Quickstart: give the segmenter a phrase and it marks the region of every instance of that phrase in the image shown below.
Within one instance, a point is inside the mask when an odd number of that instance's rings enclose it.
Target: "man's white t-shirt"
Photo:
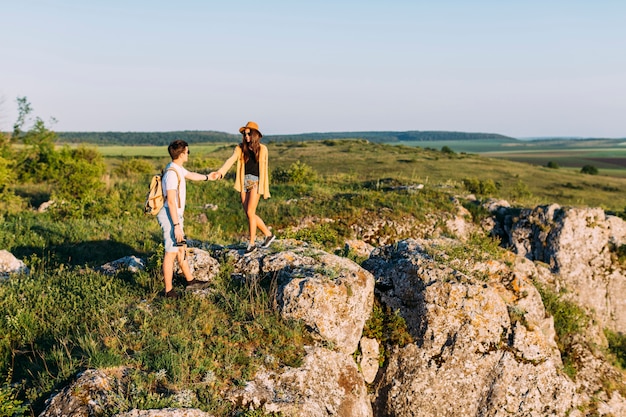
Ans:
[[[167,196],[167,190],[176,190],[178,187],[178,191],[176,194],[176,199],[180,198],[180,208],[177,200],[178,215],[182,216],[184,212],[186,199],[186,182],[185,177],[189,171],[171,161],[165,168],[165,173],[163,177],[162,183],[165,200],[164,208],[168,209]],[[166,171],[170,168],[175,169],[180,177],[180,186],[178,182],[179,179],[174,171]]]

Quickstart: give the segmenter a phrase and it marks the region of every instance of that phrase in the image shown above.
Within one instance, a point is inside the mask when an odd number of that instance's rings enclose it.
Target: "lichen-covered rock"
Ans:
[[[370,273],[351,260],[316,249],[304,243],[293,240],[280,240],[275,242],[273,247],[280,247],[280,251],[260,249],[245,257],[242,249],[222,248],[215,251],[215,256],[226,260],[233,265],[233,276],[243,280],[271,279],[276,281],[276,294],[277,306],[283,318],[302,320],[312,332],[313,337],[328,343],[339,351],[350,354],[356,350],[366,321],[371,313],[374,295],[374,279]]]
[[[360,342],[360,347],[361,355],[360,366],[364,381],[370,385],[375,379],[379,369],[379,365],[380,347],[378,341],[374,339],[363,337]]]
[[[220,268],[220,264],[216,259],[212,257],[210,253],[205,250],[195,247],[190,247],[186,249],[186,254],[191,273],[196,280],[204,282],[210,282],[219,274]],[[175,262],[175,274],[183,274],[177,262]]]
[[[234,390],[228,394],[228,398],[238,406],[253,409],[261,409],[267,413],[272,412],[287,416],[310,417],[326,417],[330,416],[347,417],[372,417],[372,410],[365,384],[352,358],[348,355],[322,348],[310,347],[300,368],[288,368],[279,373],[264,371],[258,372],[254,379],[243,388]]]
[[[372,309],[374,293],[374,278],[370,273],[348,259],[326,253],[320,250],[299,247],[269,255],[263,258],[262,272],[271,275],[277,280],[277,299],[282,317],[291,319],[302,320],[313,330],[313,335],[333,344],[339,351],[350,354],[357,349],[364,325]]]
[[[373,273],[377,281],[387,283],[380,291],[381,300],[404,317],[415,342],[394,349],[376,387],[375,415],[415,416],[468,415],[499,416],[521,415],[528,416],[565,415],[579,403],[574,384],[559,371],[561,361],[553,340],[546,340],[543,305],[537,302],[536,289],[512,274],[496,273],[497,282],[487,282],[475,279],[434,261],[424,249],[430,242],[409,239],[390,246],[377,248],[363,265]],[[497,271],[505,266],[489,265]]]
[[[509,238],[514,250],[520,255],[534,261],[542,262],[549,266],[553,282],[545,282],[555,290],[566,289],[568,298],[591,311],[601,327],[608,327],[620,332],[626,332],[626,274],[621,264],[615,262],[615,249],[626,242],[626,222],[614,216],[607,216],[601,208],[566,208],[554,204],[523,210],[510,229]]]
[[[38,417],[90,417],[102,415],[109,410],[114,408],[119,401],[116,395],[116,389],[117,379],[109,373],[115,373],[118,377],[122,370],[116,370],[107,372],[103,370],[88,369],[78,375],[77,380],[52,397],[47,401],[46,408]]]
[[[137,409],[115,415],[115,417],[210,417],[213,415],[195,408],[167,408],[163,409],[139,410]]]

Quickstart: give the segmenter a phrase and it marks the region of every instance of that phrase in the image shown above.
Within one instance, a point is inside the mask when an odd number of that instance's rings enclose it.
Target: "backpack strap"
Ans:
[[[162,176],[164,176],[167,171],[174,171],[176,175],[178,180],[177,191],[178,208],[181,208],[180,194],[180,190],[179,189],[181,180],[178,171],[174,168],[169,168],[163,172]]]

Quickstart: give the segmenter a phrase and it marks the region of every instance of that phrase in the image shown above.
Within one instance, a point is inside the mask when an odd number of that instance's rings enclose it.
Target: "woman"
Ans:
[[[274,241],[275,236],[256,213],[256,209],[261,195],[266,199],[270,197],[269,188],[268,157],[268,151],[266,146],[260,143],[262,136],[257,124],[251,121],[239,129],[242,134],[242,143],[236,146],[232,155],[217,172],[221,180],[235,162],[237,162],[236,175],[234,187],[241,195],[241,200],[244,211],[248,219],[249,233],[249,242],[244,255],[248,255],[256,250],[256,233],[257,227],[266,237],[261,247],[266,248]]]

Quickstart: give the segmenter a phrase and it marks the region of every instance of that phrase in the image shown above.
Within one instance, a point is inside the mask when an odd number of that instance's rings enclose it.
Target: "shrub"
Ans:
[[[454,155],[455,153],[451,148],[447,146],[443,146],[441,149],[441,152],[445,154],[447,154]]]
[[[57,167],[52,173],[55,188],[52,194],[51,198],[63,203],[58,206],[61,214],[72,217],[98,216],[105,207],[101,202],[106,200],[104,193],[106,188],[103,178],[105,171],[105,166],[101,156],[94,148],[81,147],[75,149],[65,148],[60,152],[60,162]]]
[[[464,201],[462,204],[464,208],[466,208],[470,213],[472,217],[472,222],[479,225],[485,219],[491,216],[491,213],[483,206],[477,202],[473,201]]]
[[[607,338],[609,351],[614,355],[617,363],[622,369],[626,369],[626,336],[622,333],[617,333],[612,331],[608,329],[605,329],[604,332]]]
[[[132,159],[124,161],[114,170],[116,174],[122,177],[127,177],[133,175],[139,174],[143,175],[152,173],[154,170],[154,166],[148,160],[142,159],[132,158]]]
[[[599,171],[598,170],[595,166],[591,165],[584,165],[581,169],[580,173],[592,175],[597,175]]]
[[[463,183],[467,190],[472,193],[482,195],[492,195],[496,193],[498,189],[498,187],[495,182],[491,179],[481,180],[474,178],[463,178]]]
[[[560,167],[558,163],[554,161],[549,161],[546,166],[549,168],[554,169],[559,169]]]
[[[6,382],[0,386],[0,417],[17,417],[26,415],[28,408],[21,400],[17,399],[17,388],[10,384],[11,377],[11,373],[8,374]]]
[[[383,306],[379,299],[375,298],[371,315],[365,324],[363,331],[363,336],[366,337],[376,339],[380,342],[380,351],[379,364],[382,366],[388,355],[391,350],[384,349],[386,345],[403,347],[414,341],[409,332],[404,318],[400,315],[398,310],[394,310],[388,306]]]
[[[520,180],[519,179],[512,191],[511,195],[515,198],[527,198],[532,196],[532,193],[529,188],[527,184]]]
[[[275,169],[272,173],[272,180],[278,183],[307,184],[314,182],[317,178],[317,172],[311,167],[306,164],[299,161],[294,162],[296,163],[292,163],[288,169],[280,168]]]
[[[15,162],[4,158],[0,155],[0,193],[4,192],[12,186],[15,182],[17,177],[15,169]]]

